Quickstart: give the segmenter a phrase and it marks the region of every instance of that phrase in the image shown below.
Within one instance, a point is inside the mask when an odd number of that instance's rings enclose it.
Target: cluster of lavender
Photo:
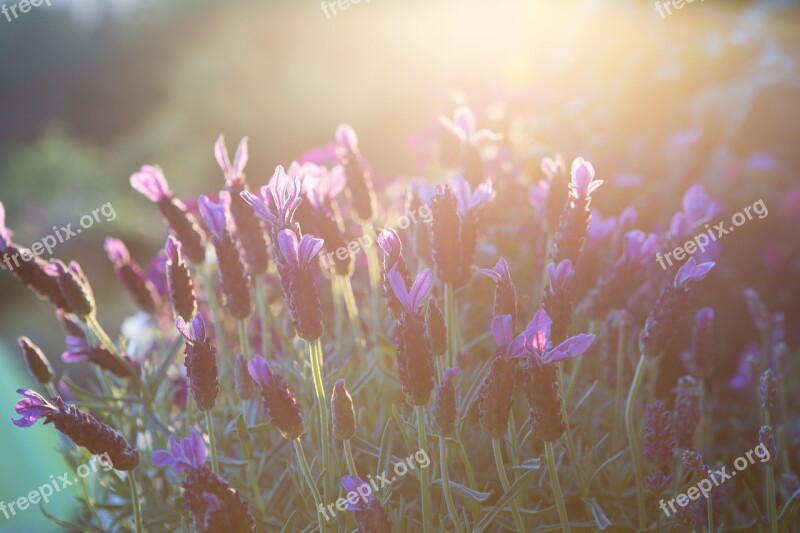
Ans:
[[[576,157],[569,173],[561,156],[542,160],[543,178],[529,188],[530,213],[519,215],[537,234],[528,247],[522,233],[507,250],[500,238],[490,244],[504,199],[488,177],[493,162],[481,148],[501,137],[477,126],[471,110],[461,107],[442,124],[459,140],[458,173],[434,187],[415,182],[405,201],[414,209],[427,204],[432,214],[430,226],[380,231],[362,262],[347,244],[357,237],[373,239],[376,224],[391,208],[378,202],[373,172],[351,127],[339,126],[332,146],[275,171],[268,183],[253,193],[245,175],[249,141],[241,139],[232,161],[221,136],[213,151],[224,178],[224,189],[185,203],[175,196],[159,166],[144,166],[130,177],[132,187],[155,204],[169,230],[159,278],[139,266],[121,239],[107,237],[104,248],[116,275],[158,340],[134,358],[128,342],[115,343],[99,323],[94,290],[79,264],[33,258],[11,273],[40,298],[52,303],[66,335],[65,363],[87,362],[107,404],[102,421],[63,399],[98,397],[57,378],[48,357],[27,336],[18,339],[30,374],[49,397],[21,388],[14,424],[26,428],[42,418],[91,454],[107,453],[117,470],[128,472],[135,525],[140,531],[162,519],[174,525],[187,518],[202,532],[280,530],[289,521],[316,520],[320,532],[333,529],[326,513],[339,494],[371,487],[368,497],[342,503],[361,533],[407,530],[484,531],[495,518],[507,529],[529,532],[546,512],[529,510],[543,498],[553,501],[563,531],[570,531],[570,520],[595,520],[600,529],[615,522],[650,530],[656,516],[646,511],[651,502],[708,470],[702,459],[715,455],[710,382],[717,358],[713,307],[697,310],[691,340],[680,358],[688,375],[679,377],[672,401],[659,396],[655,378],[694,302],[697,285],[713,270],[714,262],[689,259],[666,275],[653,268],[655,252],[676,242],[718,213],[718,206],[698,187],[691,187],[667,232],[637,230],[635,209],[605,219],[592,210],[593,195],[601,185],[590,162]],[[744,295],[762,344],[744,358],[731,386],[757,391],[762,418],[753,432],[775,459],[768,464],[766,521],[774,527],[782,497],[774,470],[791,477],[791,457],[785,447],[790,408],[786,383],[789,364],[782,314],[770,313],[754,291]],[[389,463],[396,446],[410,448],[410,408],[414,411],[419,451],[438,441],[438,483],[423,469],[418,474],[419,498],[403,506],[362,476]],[[636,491],[620,491],[619,503],[601,503],[600,480],[588,470],[599,454],[618,455],[624,422]],[[723,490],[706,503],[675,515],[678,528],[724,519]],[[586,426],[605,431],[602,421],[576,424],[569,413],[603,401],[608,398],[610,438],[576,432]],[[166,483],[146,483],[140,497],[133,473],[143,454],[147,465],[173,470],[147,470]],[[19,253],[25,248],[14,242],[0,203],[0,252]],[[534,487],[533,469],[548,471],[552,498]],[[283,443],[291,442],[296,455],[289,469],[280,458]],[[183,510],[169,510],[164,497],[182,497]],[[533,275],[518,257],[535,252]],[[494,281],[493,297],[489,295],[476,272]],[[532,290],[521,290],[518,280],[533,278]],[[640,386],[648,388],[649,403],[640,402]],[[323,250],[334,259],[328,264],[318,260]],[[305,450],[310,444],[315,454],[309,463]],[[493,500],[485,489],[498,483]],[[645,476],[641,456],[651,465]],[[566,503],[580,498],[586,507]],[[505,494],[504,506],[491,508]],[[183,363],[174,361],[183,346]]]

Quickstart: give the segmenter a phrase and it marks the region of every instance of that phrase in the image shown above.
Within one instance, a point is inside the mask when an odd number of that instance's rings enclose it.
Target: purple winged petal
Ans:
[[[575,357],[584,353],[591,346],[595,339],[595,335],[585,334],[579,334],[568,339],[549,351],[545,358],[547,362],[554,363],[571,357]]]
[[[405,281],[395,265],[387,275],[391,287],[396,296],[405,309],[411,312],[413,312],[411,308],[411,301]]]
[[[513,320],[511,315],[494,316],[491,323],[491,328],[496,344],[501,347],[506,348],[506,353],[513,340]]]

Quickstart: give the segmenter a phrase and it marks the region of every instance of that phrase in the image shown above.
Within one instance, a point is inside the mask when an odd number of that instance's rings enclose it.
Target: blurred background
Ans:
[[[746,311],[740,289],[748,285],[760,290],[771,310],[788,312],[787,324],[797,324],[800,263],[800,151],[796,150],[800,131],[800,13],[797,2],[694,1],[662,17],[650,1],[366,0],[328,16],[314,0],[252,1],[54,0],[9,20],[0,14],[0,195],[17,241],[27,245],[111,201],[117,218],[101,222],[56,248],[56,257],[80,260],[95,287],[104,324],[112,333],[135,308],[117,284],[101,246],[106,234],[126,240],[136,261],[146,267],[163,246],[164,231],[155,210],[128,186],[129,175],[145,163],[161,164],[174,191],[185,198],[218,190],[224,181],[213,157],[213,142],[224,132],[231,150],[242,135],[250,136],[248,175],[254,187],[266,183],[276,164],[286,165],[309,150],[330,144],[337,124],[348,121],[359,133],[362,149],[375,168],[379,196],[393,192],[387,185],[415,175],[437,180],[453,148],[436,118],[465,103],[476,111],[478,124],[506,135],[495,160],[502,162],[505,148],[514,148],[513,167],[496,166],[495,186],[502,193],[507,183],[540,180],[539,160],[558,151],[568,160],[580,155],[592,162],[605,185],[594,206],[605,215],[616,215],[630,203],[639,209],[639,228],[664,228],[689,185],[698,182],[725,206],[721,219],[763,198],[769,217],[749,222],[723,241],[721,268],[705,288],[713,296],[725,334],[723,350],[734,366],[751,333],[734,326]],[[49,304],[38,301],[6,272],[0,272],[0,355],[3,365],[0,407],[10,416],[14,387],[31,385],[22,369],[15,338],[27,334],[57,360],[64,341]],[[39,451],[30,448],[15,469],[3,465],[0,499],[9,500],[32,489],[10,482],[30,473]],[[12,442],[3,438],[0,448],[6,458]],[[523,197],[513,209],[531,209]]]

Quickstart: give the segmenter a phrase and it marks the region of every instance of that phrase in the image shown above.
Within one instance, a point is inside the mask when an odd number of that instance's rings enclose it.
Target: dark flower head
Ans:
[[[528,353],[521,355],[514,355],[514,357],[532,357],[543,363],[555,363],[571,357],[575,357],[586,352],[595,340],[595,334],[581,334],[568,338],[553,348],[550,340],[552,321],[543,309],[538,311],[527,327],[524,334],[526,338],[524,346]]]
[[[393,290],[389,281],[388,274],[396,265],[406,285],[410,283],[408,268],[402,254],[402,243],[395,230],[390,228],[382,230],[378,237],[378,244],[384,252],[383,275],[383,291],[389,311],[392,317],[397,320],[401,315],[403,308]]]
[[[23,356],[28,370],[32,377],[37,380],[40,384],[45,385],[52,382],[53,378],[53,369],[48,359],[39,347],[32,342],[29,338],[23,336],[18,338],[18,342],[23,352]]]
[[[450,434],[454,431],[457,412],[456,411],[456,395],[453,380],[458,374],[460,369],[457,367],[452,368],[447,368],[444,372],[441,383],[435,393],[433,403],[433,416],[434,424],[440,435],[445,436]]]
[[[706,307],[701,309],[696,313],[690,346],[688,350],[682,353],[682,360],[691,374],[700,378],[709,378],[713,372],[713,367],[716,356],[716,346],[713,328],[713,324],[715,313],[713,308]]]
[[[336,151],[339,159],[344,168],[346,179],[346,186],[352,200],[355,214],[363,223],[374,219],[377,211],[376,199],[371,177],[371,169],[359,149],[357,136],[353,128],[346,124],[342,124],[336,128],[335,138],[338,145]]]
[[[462,222],[458,213],[458,204],[452,189],[449,185],[437,188],[431,204],[432,217],[430,230],[431,234],[431,251],[437,279],[445,283],[454,283],[458,280],[462,272]]]
[[[344,441],[349,440],[355,435],[356,427],[355,411],[354,410],[352,397],[346,388],[344,379],[338,379],[335,384],[332,392],[331,401],[332,425],[337,438]]]
[[[693,450],[682,450],[681,457],[681,461],[684,468],[688,471],[694,474],[698,478],[704,478],[709,470],[709,466],[703,462],[701,454]]]
[[[205,466],[206,458],[206,450],[205,443],[201,435],[193,428],[191,428],[189,437],[181,439],[180,444],[176,439],[174,435],[169,436],[169,450],[157,450],[153,452],[152,461],[155,466],[160,467],[171,467],[176,474],[192,470],[200,470]]]
[[[430,269],[426,269],[418,275],[409,291],[404,279],[395,266],[389,273],[389,280],[395,295],[407,313],[414,315],[418,315],[421,308],[422,304],[427,297],[431,290],[433,281]]]
[[[248,150],[248,137],[242,137],[235,153],[233,164],[230,161],[225,141],[224,135],[220,135],[215,144],[215,157],[219,165],[223,172],[228,183],[239,182],[244,181],[244,168],[246,165],[249,157]]]
[[[314,282],[311,266],[313,261],[324,244],[322,240],[307,234],[302,237],[299,241],[296,233],[288,228],[277,233],[277,249],[276,260],[278,267],[282,289],[292,316],[293,324],[299,336],[305,340],[314,340],[320,337],[323,331],[323,325],[322,306]]]
[[[778,394],[778,383],[774,372],[768,368],[761,377],[759,385],[759,393],[761,397],[761,401],[762,409],[766,412],[773,410],[775,406]]]
[[[171,302],[175,315],[181,317],[186,321],[191,321],[197,311],[197,304],[194,287],[189,269],[183,258],[180,241],[170,235],[165,246],[167,260],[166,265],[168,282]]]
[[[57,278],[61,293],[69,305],[70,309],[77,315],[81,317],[87,316],[93,313],[95,309],[95,301],[93,293],[88,281],[79,264],[73,260],[68,266],[59,260],[53,260],[46,272],[52,276]]]
[[[508,265],[505,259],[501,257],[493,269],[483,269],[479,270],[480,273],[494,280],[496,283],[494,298],[494,315],[497,316],[509,314],[512,318],[512,323],[516,323],[517,311],[517,298],[515,288],[510,276]]]
[[[304,423],[300,406],[294,394],[288,386],[281,375],[273,372],[266,360],[259,356],[249,362],[248,369],[253,380],[261,386],[263,400],[272,424],[278,428],[285,438],[293,440],[300,437],[304,431]]]
[[[661,467],[668,467],[672,460],[676,442],[675,432],[673,427],[670,413],[660,400],[647,404],[644,434],[644,445],[643,456],[652,463]]]
[[[128,249],[121,240],[108,236],[103,244],[108,257],[114,266],[115,273],[120,282],[141,309],[150,314],[156,314],[159,307],[159,298],[155,288],[137,263],[131,260]]]
[[[138,364],[132,360],[128,355],[123,355],[121,360],[101,344],[91,345],[83,334],[78,335],[67,335],[66,340],[67,350],[62,353],[62,360],[66,363],[76,363],[82,361],[88,361],[92,364],[121,378],[134,378],[139,369]]]
[[[186,369],[190,390],[198,408],[204,412],[214,407],[219,390],[216,350],[206,335],[205,323],[202,314],[198,313],[188,327],[182,317],[177,318],[176,327],[186,340],[184,365]]]
[[[545,288],[542,303],[543,309],[553,321],[552,333],[553,342],[560,342],[566,338],[568,328],[571,322],[572,307],[571,284],[574,274],[572,263],[569,259],[564,259],[556,265],[550,263],[547,267],[550,283]]]
[[[71,314],[65,312],[61,309],[56,309],[56,316],[62,328],[67,335],[82,336],[85,334],[81,322]]]
[[[253,208],[256,215],[269,224],[274,233],[282,229],[295,227],[293,217],[301,202],[301,185],[298,179],[287,174],[282,166],[277,166],[275,172],[267,185],[261,188],[260,197],[246,191],[242,191],[241,195]]]

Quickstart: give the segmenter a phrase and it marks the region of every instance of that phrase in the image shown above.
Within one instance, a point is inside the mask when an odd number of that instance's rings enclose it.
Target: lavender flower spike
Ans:
[[[132,187],[152,201],[156,203],[164,199],[168,198],[172,195],[162,169],[156,165],[143,165],[139,172],[133,174],[130,178],[130,183]]]
[[[170,450],[157,450],[153,452],[152,461],[155,466],[162,467],[171,467],[176,474],[195,469],[202,469],[206,461],[206,450],[205,443],[201,435],[194,428],[190,428],[190,437],[182,439],[179,444],[174,435],[169,436],[169,442]]]
[[[362,487],[367,486],[369,489],[369,484],[358,477],[349,475],[343,477],[341,483],[347,493],[356,493],[361,494],[366,492],[367,496],[364,499],[358,498],[355,503],[347,502],[347,508],[354,513],[359,533],[391,533],[393,529],[386,512],[381,505],[379,500],[373,497],[371,489],[367,491],[363,491]]]
[[[242,198],[252,206],[256,215],[270,225],[274,233],[283,229],[290,228],[294,229],[293,216],[301,202],[301,185],[298,179],[287,174],[282,166],[277,166],[275,172],[267,185],[261,188],[259,197],[245,190],[240,193]]]
[[[304,431],[304,423],[301,409],[293,392],[287,385],[282,376],[272,371],[264,357],[257,356],[248,363],[248,369],[253,380],[261,386],[263,400],[272,424],[279,429],[284,437],[292,440],[300,437]]]
[[[509,314],[512,318],[512,323],[516,323],[517,311],[517,298],[515,288],[511,279],[507,263],[505,259],[501,257],[493,269],[479,269],[480,273],[492,279],[496,282],[496,287],[494,295],[494,315],[499,316]]]
[[[198,205],[202,216],[212,234],[217,239],[221,241],[224,237],[227,229],[226,210],[222,202],[215,204],[205,195],[200,195],[198,199]]]
[[[320,337],[323,331],[322,316],[322,307],[315,287],[311,268],[312,262],[319,252],[323,245],[323,240],[309,235],[304,235],[299,241],[296,233],[289,229],[283,229],[277,235],[277,262],[282,286],[286,300],[291,312],[294,325],[300,337],[306,340],[314,340]]]
[[[555,363],[571,357],[575,357],[586,352],[595,340],[595,334],[581,334],[568,338],[553,348],[551,340],[550,342],[552,322],[545,310],[539,310],[529,324],[525,331],[526,338],[525,347],[529,355],[543,363]],[[513,357],[522,357],[515,354]]]

